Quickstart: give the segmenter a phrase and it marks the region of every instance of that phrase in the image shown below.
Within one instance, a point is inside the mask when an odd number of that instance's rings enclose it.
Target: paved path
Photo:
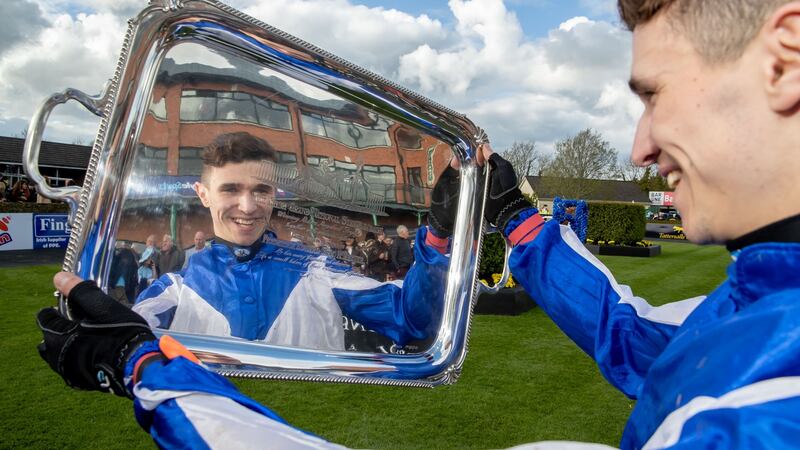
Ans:
[[[65,249],[45,249],[41,250],[22,250],[0,251],[0,268],[9,268],[40,265],[50,265],[54,264],[61,265],[63,262],[65,254]]]

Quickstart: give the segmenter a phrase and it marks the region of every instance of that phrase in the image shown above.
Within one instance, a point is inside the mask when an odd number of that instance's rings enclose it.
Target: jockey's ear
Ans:
[[[796,2],[791,2],[776,10],[764,26],[758,38],[763,43],[764,55],[762,69],[764,74],[763,81],[767,95],[768,104],[775,112],[783,114],[796,111],[800,101],[800,13],[800,5]]]
[[[210,202],[208,196],[208,189],[203,183],[198,181],[193,184],[193,188],[196,193],[200,199],[203,206],[207,208],[210,207]]]

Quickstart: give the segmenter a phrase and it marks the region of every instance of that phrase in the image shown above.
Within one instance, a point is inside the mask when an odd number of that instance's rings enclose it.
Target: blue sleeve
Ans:
[[[415,260],[403,281],[402,288],[394,283],[380,283],[375,281],[373,286],[368,289],[352,289],[336,288],[332,291],[344,314],[371,329],[391,339],[399,345],[406,345],[409,341],[424,339],[435,334],[440,324],[449,258],[425,243],[428,231],[426,227],[421,227],[417,232],[414,250]]]
[[[712,448],[721,450],[747,448],[782,449],[800,449],[800,422],[797,418],[797,413],[800,409],[800,391],[797,387],[800,382],[799,377],[785,377],[768,380],[743,387],[720,397],[698,397],[688,404],[670,414],[647,441],[646,447],[677,450],[704,449]]]
[[[206,449],[211,448],[342,448],[309,433],[291,426],[274,412],[239,392],[237,388],[226,379],[182,357],[155,362],[144,368],[139,381],[133,388],[135,417],[140,426],[149,433],[160,448]],[[157,351],[158,347],[154,340],[131,358],[126,371],[130,376],[136,360],[147,351]]]
[[[509,262],[512,274],[550,317],[582,350],[595,359],[603,375],[615,386],[629,397],[637,397],[645,375],[653,361],[663,350],[687,315],[702,301],[701,297],[654,308],[644,300],[633,295],[628,287],[618,284],[608,269],[586,249],[569,227],[549,220],[533,241],[514,247]]]

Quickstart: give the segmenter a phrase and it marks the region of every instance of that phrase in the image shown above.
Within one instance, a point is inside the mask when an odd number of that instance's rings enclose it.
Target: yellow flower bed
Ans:
[[[507,288],[512,288],[516,286],[516,284],[513,278],[513,276],[509,275],[508,279],[504,287]],[[500,280],[502,276],[502,274],[496,273],[492,275],[493,282],[493,286],[500,282]],[[487,286],[489,286],[488,282],[485,280],[481,279],[480,282]]]

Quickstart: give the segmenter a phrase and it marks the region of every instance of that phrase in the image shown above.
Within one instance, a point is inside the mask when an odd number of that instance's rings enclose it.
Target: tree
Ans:
[[[510,148],[499,154],[512,165],[520,181],[526,176],[532,175],[538,171],[544,165],[548,162],[548,157],[537,149],[534,141],[523,141],[521,142],[515,141]]]
[[[569,198],[586,198],[598,184],[594,180],[606,178],[612,178],[617,175],[617,152],[603,139],[601,134],[588,128],[575,135],[557,142],[555,146],[555,154],[552,162],[548,165],[543,173],[547,178],[542,180],[547,186],[547,190],[559,196]]]
[[[643,175],[636,181],[644,191],[668,191],[670,190],[666,179],[653,170],[653,166],[649,166],[644,169]]]
[[[629,157],[623,159],[619,161],[618,173],[620,178],[624,181],[630,181],[637,182],[644,176],[646,169],[633,163]]]

